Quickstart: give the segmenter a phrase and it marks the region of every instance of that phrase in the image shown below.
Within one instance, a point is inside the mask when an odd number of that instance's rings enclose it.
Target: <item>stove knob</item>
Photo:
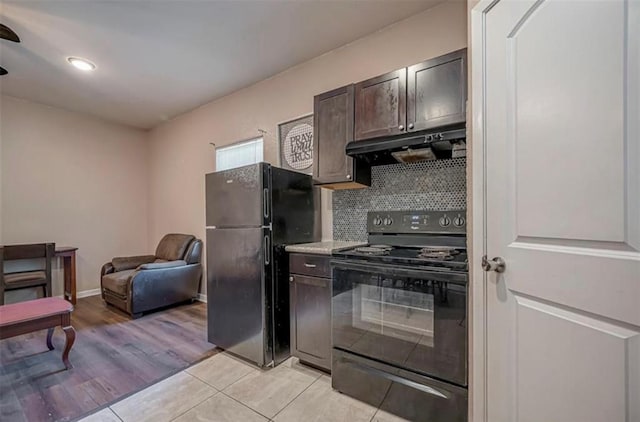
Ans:
[[[387,226],[391,225],[393,222],[393,220],[391,218],[387,217],[384,220],[384,224]]]
[[[465,224],[465,220],[463,217],[459,216],[458,215],[455,219],[454,217],[453,224],[457,227],[461,227]]]
[[[380,217],[375,217],[373,221],[373,224],[376,226],[378,226],[382,224],[382,221]]]
[[[446,227],[450,225],[451,223],[451,222],[450,218],[445,215],[439,219],[439,223],[442,227]]]

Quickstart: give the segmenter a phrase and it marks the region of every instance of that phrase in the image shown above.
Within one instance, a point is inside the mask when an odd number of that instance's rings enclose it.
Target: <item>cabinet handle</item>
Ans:
[[[269,238],[268,236],[264,236],[264,261],[265,265],[269,265],[270,263],[270,245]]]
[[[263,191],[263,210],[264,218],[269,218],[269,191],[267,187]]]
[[[290,276],[289,279],[290,282],[293,282],[294,281],[294,277],[292,276]]]
[[[398,129],[402,131],[403,129],[404,131],[404,126],[403,125],[399,125]]]
[[[317,265],[313,264],[304,263],[304,266],[308,268],[316,268],[316,266]]]
[[[347,174],[346,177],[347,179],[351,179],[351,175]]]
[[[411,122],[408,126],[409,129],[413,129],[414,128],[414,124],[412,123]]]

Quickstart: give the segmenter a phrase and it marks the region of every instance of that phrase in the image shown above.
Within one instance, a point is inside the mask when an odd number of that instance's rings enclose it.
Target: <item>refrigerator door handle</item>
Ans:
[[[270,261],[270,247],[269,236],[265,234],[264,239],[264,259],[265,265],[269,265]]]
[[[263,192],[263,210],[264,218],[267,219],[269,218],[269,189],[264,187]]]

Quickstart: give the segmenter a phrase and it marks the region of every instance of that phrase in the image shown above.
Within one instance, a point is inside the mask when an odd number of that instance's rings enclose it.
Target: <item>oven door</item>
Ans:
[[[463,273],[440,271],[428,271],[383,264],[376,264],[344,260],[333,260],[332,265],[333,288],[332,295],[332,340],[334,348],[375,360],[403,369],[454,383],[461,386],[467,386],[467,275]]]

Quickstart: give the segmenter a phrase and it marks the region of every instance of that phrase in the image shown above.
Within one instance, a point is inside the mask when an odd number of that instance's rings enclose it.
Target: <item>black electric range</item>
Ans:
[[[335,389],[410,420],[451,421],[467,421],[467,315],[468,259],[466,249],[466,210],[448,211],[413,211],[369,212],[367,217],[368,245],[335,253],[332,260],[333,289],[332,294],[332,384]]]

